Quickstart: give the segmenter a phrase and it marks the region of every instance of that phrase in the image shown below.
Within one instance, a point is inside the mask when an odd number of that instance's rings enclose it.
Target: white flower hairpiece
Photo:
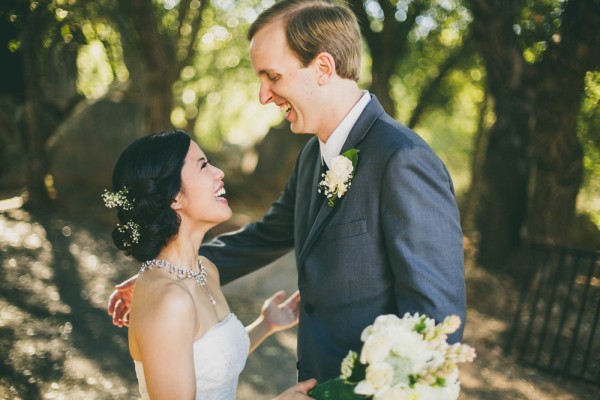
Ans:
[[[127,196],[129,189],[126,187],[116,192],[111,192],[105,189],[104,193],[101,196],[104,201],[105,206],[108,208],[115,208],[120,207],[124,210],[128,211],[133,209],[133,203],[135,199],[130,200]],[[122,225],[117,223],[117,229],[121,234],[129,236],[129,241],[123,239],[123,245],[126,247],[131,247],[135,242],[135,244],[139,243],[140,235],[140,225],[130,220]]]
[[[133,243],[139,243],[140,235],[140,226],[136,223],[131,220],[129,220],[125,225],[117,224],[117,230],[121,233],[130,237],[130,241],[123,240],[124,247],[131,247]]]
[[[104,203],[107,208],[113,208],[120,207],[124,210],[130,210],[134,207],[127,197],[128,192],[129,188],[125,187],[119,191],[115,192],[111,192],[105,189],[105,190],[102,196]]]
[[[336,200],[344,195],[350,187],[358,161],[358,154],[359,150],[355,149],[351,149],[332,159],[331,163],[331,167],[327,172],[322,174],[323,180],[320,181],[318,185],[318,192],[324,194],[328,201],[328,206],[333,207]]]

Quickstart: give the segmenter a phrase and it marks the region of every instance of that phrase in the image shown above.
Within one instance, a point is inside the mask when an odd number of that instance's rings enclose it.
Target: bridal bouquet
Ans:
[[[361,335],[361,339],[364,343],[360,355],[351,350],[342,363],[340,376],[315,387],[309,395],[318,400],[345,400],[364,399],[387,400],[456,400],[460,390],[457,362],[471,362],[475,357],[475,350],[469,346],[458,343],[450,345],[446,341],[447,335],[457,330],[461,322],[458,316],[447,317],[442,323],[436,325],[434,320],[418,313],[411,315],[407,313],[401,319],[395,315],[384,315],[377,317],[373,325],[368,326]]]

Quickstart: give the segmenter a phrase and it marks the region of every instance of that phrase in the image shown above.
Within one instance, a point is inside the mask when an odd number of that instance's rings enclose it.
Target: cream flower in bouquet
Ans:
[[[411,315],[407,313],[401,319],[395,315],[385,315],[377,317],[373,325],[367,326],[361,336],[363,345],[360,355],[351,351],[342,363],[342,372],[340,377],[317,386],[309,395],[319,400],[332,399],[358,399],[371,398],[377,400],[457,400],[460,390],[457,363],[472,361],[475,357],[475,350],[469,346],[458,343],[451,345],[447,344],[447,335],[457,330],[460,325],[460,318],[456,316],[447,317],[442,323],[436,325],[434,320],[418,314]]]

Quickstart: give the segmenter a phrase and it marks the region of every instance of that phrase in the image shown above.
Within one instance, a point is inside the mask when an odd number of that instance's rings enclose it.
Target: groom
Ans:
[[[202,246],[201,253],[218,265],[223,284],[266,265],[295,248],[301,304],[298,334],[298,368],[300,381],[314,377],[321,382],[339,375],[341,361],[349,350],[359,350],[361,332],[380,314],[423,313],[439,322],[452,313],[465,319],[465,296],[462,237],[451,179],[444,165],[420,137],[387,115],[375,97],[358,88],[361,51],[361,40],[357,20],[349,8],[318,0],[283,0],[263,12],[252,25],[248,33],[252,66],[260,81],[260,100],[262,104],[273,103],[282,109],[295,134],[307,133],[315,136],[302,149],[283,192],[261,221],[246,226],[238,232],[223,235]],[[317,192],[322,171],[330,168],[335,157],[351,149],[358,150],[358,160],[351,186],[330,208],[324,195]],[[450,341],[461,340],[462,329],[450,337]],[[113,296],[111,308],[120,295]]]

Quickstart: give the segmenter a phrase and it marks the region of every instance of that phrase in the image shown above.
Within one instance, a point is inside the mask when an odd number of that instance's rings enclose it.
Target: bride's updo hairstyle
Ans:
[[[157,133],[138,139],[125,149],[116,163],[113,174],[113,189],[115,193],[121,192],[125,196],[117,208],[119,223],[112,233],[112,239],[117,247],[142,262],[156,257],[160,251],[178,232],[180,224],[180,216],[170,207],[182,186],[181,174],[184,161],[189,149],[191,139],[184,131],[174,130],[175,131]]]

